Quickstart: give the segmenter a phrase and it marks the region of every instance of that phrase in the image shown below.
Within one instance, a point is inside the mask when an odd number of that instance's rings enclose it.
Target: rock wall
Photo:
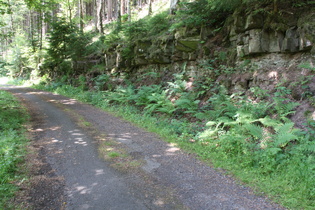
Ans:
[[[232,16],[233,22],[230,19],[229,32],[229,39],[233,47],[236,47],[238,56],[241,57],[259,54],[272,53],[294,53],[310,51],[315,52],[314,45],[315,41],[314,37],[315,33],[315,13],[311,13],[300,17],[283,17],[282,22],[267,23],[270,24],[266,26],[266,22],[271,17],[263,14],[252,12],[246,18],[236,13]]]
[[[198,71],[201,67],[195,64],[200,61],[215,58],[221,51],[228,54],[226,63],[233,66],[242,60],[256,58],[259,56],[264,60],[264,56],[271,54],[294,54],[307,53],[311,58],[315,53],[315,12],[311,12],[299,16],[291,13],[275,18],[274,14],[270,14],[263,12],[251,12],[245,16],[241,11],[236,11],[232,16],[228,18],[224,27],[220,32],[216,32],[211,28],[204,27],[200,29],[196,29],[180,28],[172,34],[154,38],[154,39],[145,38],[135,41],[133,46],[116,45],[104,53],[105,64],[107,70],[118,70],[121,72],[131,69],[145,68],[168,65],[171,70],[174,64],[179,63],[186,62],[188,66],[195,65],[194,69]],[[283,56],[284,59],[289,56]]]

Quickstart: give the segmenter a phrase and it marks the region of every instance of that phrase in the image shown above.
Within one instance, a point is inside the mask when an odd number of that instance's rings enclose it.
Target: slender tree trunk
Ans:
[[[10,20],[11,24],[10,25],[11,31],[15,31],[14,28],[13,13],[11,13],[10,16]],[[11,4],[10,0],[7,1],[8,5],[8,8],[11,12]]]
[[[179,0],[170,0],[170,14],[174,14],[176,10],[177,5],[179,2]]]
[[[121,11],[120,8],[121,10],[121,5],[119,4],[121,4],[120,0],[117,0],[116,4],[117,8],[117,24],[118,30],[120,30],[121,24]]]
[[[131,19],[131,0],[127,0],[127,6],[128,20],[130,23]]]
[[[149,4],[148,13],[149,16],[152,15],[152,0],[149,0]]]
[[[107,9],[108,7],[107,17],[108,21],[111,21],[113,17],[113,0],[108,0],[108,2]]]
[[[93,18],[93,19],[95,30],[96,32],[98,29],[98,10],[97,12],[98,4],[98,0],[93,0],[93,15],[89,14],[94,17]]]
[[[126,13],[126,0],[121,0],[121,8],[120,6],[121,10],[121,15],[127,14]]]
[[[43,19],[42,15],[43,15],[41,10],[39,11],[38,20],[38,28],[39,44],[39,49],[42,49],[43,31],[42,31],[43,29]]]
[[[79,0],[79,11],[80,25],[80,29],[83,33],[84,26],[83,17],[84,17],[83,10],[83,0]]]
[[[35,46],[34,40],[33,27],[34,24],[33,23],[32,13],[30,9],[29,12],[30,23],[29,27],[30,39],[32,44],[33,50],[34,52]]]
[[[103,5],[104,1],[102,0],[101,0],[98,2],[97,9],[97,31],[101,33],[103,33]]]
[[[113,20],[117,19],[115,20],[117,20],[118,16],[118,12],[117,11],[118,9],[117,5],[117,1],[121,1],[119,0],[112,0],[112,4],[113,16]],[[119,9],[120,11],[120,8]]]
[[[67,0],[68,5],[69,17],[69,21],[71,24],[72,20],[72,10],[70,0]]]

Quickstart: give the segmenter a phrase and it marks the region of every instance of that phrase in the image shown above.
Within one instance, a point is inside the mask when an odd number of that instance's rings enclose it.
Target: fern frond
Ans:
[[[289,142],[293,140],[297,140],[299,136],[295,135],[295,131],[297,130],[293,129],[294,123],[290,122],[291,123],[286,123],[282,125],[275,128],[276,132],[275,136],[274,134],[274,140],[275,144],[280,147],[285,147]]]
[[[275,127],[279,126],[280,122],[278,120],[272,119],[268,116],[266,116],[266,117],[258,119],[257,121],[261,122],[264,126],[269,127]]]
[[[252,124],[247,124],[243,126],[246,128],[250,135],[251,135],[256,139],[262,139],[263,137],[263,132],[264,132],[262,127]]]
[[[286,123],[282,125],[275,128],[276,132],[279,134],[287,133],[291,133],[293,128],[294,124],[293,122],[289,122],[291,123]]]
[[[274,142],[276,146],[281,147],[285,147],[290,141],[295,140],[298,138],[297,136],[292,133],[279,133],[275,135],[275,140]]]
[[[215,121],[210,121],[206,123],[206,126],[210,127],[217,124],[217,122]]]

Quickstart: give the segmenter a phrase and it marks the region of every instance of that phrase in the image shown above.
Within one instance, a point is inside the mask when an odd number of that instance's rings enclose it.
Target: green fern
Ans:
[[[285,117],[291,114],[293,114],[295,113],[294,109],[301,104],[298,104],[300,103],[290,101],[286,98],[276,97],[274,99],[274,103],[272,104],[277,112],[280,116],[280,118],[283,117]]]
[[[275,127],[275,129],[278,134],[289,133],[292,131],[294,124],[295,123],[290,122],[292,123],[286,123],[277,127]]]
[[[264,126],[269,127],[275,127],[279,126],[280,122],[278,120],[270,118],[269,116],[265,116],[267,117],[257,119],[256,121],[262,123]]]
[[[244,125],[245,128],[251,136],[252,136],[256,139],[262,139],[263,137],[263,128],[254,124],[248,124]]]
[[[170,100],[168,99],[166,91],[162,91],[161,93],[153,93],[152,95],[148,96],[149,104],[143,109],[145,109],[147,113],[157,112],[161,112],[169,114],[173,113],[175,110],[174,106]]]
[[[274,136],[274,144],[278,147],[282,148],[286,146],[289,142],[293,140],[297,140],[299,136],[295,135],[295,130],[293,129],[294,123],[286,123],[282,125],[275,129],[276,130],[276,134]]]
[[[140,105],[140,106],[149,104],[150,102],[149,96],[150,96],[155,93],[160,93],[162,90],[160,85],[154,85],[150,86],[143,86],[140,88],[138,90],[137,94],[135,95],[135,99],[136,105]]]
[[[277,134],[275,137],[275,145],[281,148],[285,147],[290,141],[298,139],[297,138],[297,136],[291,133],[280,133],[282,134]]]
[[[199,100],[192,100],[188,98],[182,98],[182,97],[177,100],[176,99],[175,105],[177,110],[180,109],[186,110],[183,112],[185,113],[195,113],[197,111],[199,102],[201,101]]]

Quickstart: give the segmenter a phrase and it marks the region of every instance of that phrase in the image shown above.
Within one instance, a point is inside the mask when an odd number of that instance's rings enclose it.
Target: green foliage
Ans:
[[[225,1],[219,0],[208,0],[209,4],[211,5],[211,9],[215,11],[229,11],[229,12],[233,11],[243,3],[246,2],[250,1],[248,0],[244,0],[246,1],[240,0],[223,0]],[[257,1],[257,0],[253,0],[255,1]]]
[[[41,50],[37,49],[34,50],[31,46],[27,39],[26,35],[21,32],[22,31],[17,31],[14,36],[13,38],[12,36],[13,41],[11,49],[8,54],[6,60],[6,65],[3,69],[8,72],[10,76],[15,77],[20,77],[25,79],[29,79],[33,71],[36,69],[39,62],[38,60],[42,58],[41,52],[43,52]]]
[[[151,36],[155,36],[160,34],[168,30],[170,26],[170,21],[169,16],[167,11],[164,11],[154,16],[150,16],[146,17],[134,22],[126,22],[122,27],[122,31],[125,38],[129,41],[133,41],[138,39],[142,39],[144,37]]]
[[[169,27],[170,29],[171,24],[168,11],[164,11],[152,17],[148,20],[148,35],[151,36],[155,36],[160,34],[163,32],[168,31]]]
[[[136,105],[142,106],[146,106],[147,104],[151,103],[151,99],[149,97],[153,95],[155,93],[161,93],[162,91],[162,87],[159,85],[153,85],[151,86],[143,86],[139,88],[135,97],[136,102],[135,100]]]
[[[106,74],[102,74],[92,79],[95,85],[94,88],[97,90],[103,90],[106,83],[109,82],[109,76]],[[109,87],[106,88],[111,89],[110,85]]]
[[[177,11],[176,16],[177,22],[171,27],[176,28],[183,26],[193,27],[207,25],[216,25],[218,28],[222,26],[227,15],[233,12],[235,8],[236,8],[242,4],[242,0],[198,0],[200,1],[185,2],[181,2],[180,5],[181,9]]]
[[[121,86],[118,86],[113,92],[109,91],[105,92],[106,97],[106,101],[110,103],[126,104],[130,102],[132,103],[134,102],[133,99],[136,94],[134,93],[136,92],[133,86],[129,86],[125,88]]]
[[[175,101],[175,103],[176,111],[183,110],[184,113],[193,113],[193,114],[197,113],[197,112],[199,108],[199,104],[200,100],[196,100],[194,94],[186,92],[185,92],[181,94],[180,98]]]
[[[7,76],[9,73],[9,71],[6,66],[9,65],[5,62],[0,61],[0,77],[5,76]]]
[[[148,23],[147,19],[140,19],[140,20],[133,22],[131,22],[125,25],[122,29],[124,35],[128,41],[131,41],[136,40],[142,38],[146,36],[148,32]]]
[[[180,3],[180,7],[185,8],[176,12],[176,20],[175,24],[173,24],[172,28],[178,28],[184,26],[199,26],[215,22],[216,20],[211,17],[213,14],[211,11],[211,7],[207,0],[199,0],[201,1],[185,2]]]
[[[302,68],[310,70],[312,72],[314,72],[315,70],[315,68],[313,64],[309,63],[305,63],[298,66],[301,68]]]
[[[27,116],[21,108],[19,104],[13,96],[4,91],[0,91],[0,155],[0,209],[8,209],[12,205],[7,201],[14,196],[14,193],[18,188],[12,183],[17,180],[22,178],[18,171],[18,164],[22,161],[25,151],[26,141],[22,131],[23,123],[25,123],[26,117]]]
[[[291,90],[285,87],[281,86],[278,87],[276,87],[277,92],[275,92],[274,97],[274,101],[273,103],[275,110],[279,116],[280,118],[285,119],[283,118],[289,115],[295,113],[294,108],[298,106],[300,104],[289,99],[289,97],[291,94]]]
[[[79,29],[74,23],[68,22],[64,19],[60,19],[52,24],[52,29],[50,33],[48,53],[48,57],[44,64],[41,74],[47,73],[53,76],[57,77],[63,75],[68,75],[73,74],[72,61],[78,61],[83,59],[86,54],[85,53],[86,46],[91,42],[91,34],[83,34]]]
[[[149,105],[148,103],[145,107],[146,112],[149,113],[157,112],[169,114],[173,113],[175,110],[173,103],[169,100],[168,96],[167,91],[163,91],[160,93],[154,93],[149,96],[148,95],[148,99]]]

